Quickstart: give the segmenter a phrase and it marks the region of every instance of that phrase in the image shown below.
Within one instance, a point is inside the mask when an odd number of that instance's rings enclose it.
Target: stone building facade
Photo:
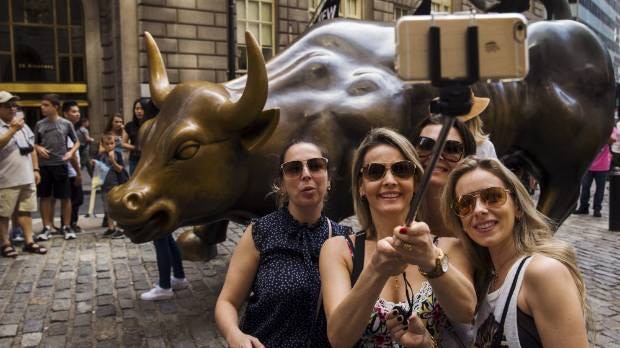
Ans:
[[[95,135],[101,134],[108,119],[116,113],[121,113],[127,121],[131,119],[133,103],[136,98],[148,95],[147,60],[142,32],[150,31],[161,50],[171,83],[189,80],[202,80],[221,82],[244,73],[245,63],[244,31],[249,30],[255,34],[263,48],[266,60],[283,50],[306,30],[319,0],[48,0],[44,1],[20,0],[0,0],[0,73],[0,87],[17,93],[23,98],[21,103],[29,123],[33,124],[38,118],[38,103],[42,93],[57,92],[64,98],[77,99],[91,120],[91,132]],[[42,20],[35,13],[46,10],[55,15],[48,26],[55,28],[64,8],[71,12],[80,26],[71,26],[72,40],[83,44],[83,66],[73,67],[73,79],[83,69],[83,78],[79,81],[63,81],[62,66],[58,57],[49,57],[52,78],[45,80],[20,80],[17,71],[21,58],[15,38],[15,33]],[[340,16],[365,20],[391,22],[415,8],[420,0],[341,0]],[[472,7],[467,0],[433,0],[433,11],[467,10]],[[544,18],[544,8],[537,2],[533,2],[530,12],[526,14],[532,21]],[[36,37],[32,37],[31,50],[37,51]],[[235,42],[230,46],[230,33],[234,33]],[[9,39],[10,45],[1,45],[4,37]],[[234,17],[229,16],[231,7],[235,10]],[[57,48],[54,53],[62,57]],[[8,16],[1,15],[4,9]]]

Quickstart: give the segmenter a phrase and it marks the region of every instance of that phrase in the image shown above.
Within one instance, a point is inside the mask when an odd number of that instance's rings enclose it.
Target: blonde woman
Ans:
[[[405,228],[405,221],[422,174],[421,165],[412,144],[400,134],[385,128],[371,130],[357,149],[352,166],[352,190],[356,214],[362,230],[354,236],[330,238],[322,247],[320,259],[320,270],[329,341],[333,347],[432,347],[442,343],[450,328],[449,320],[455,323],[471,323],[476,303],[471,270],[458,240],[454,238],[434,238],[425,222],[415,222]]]
[[[475,347],[499,347],[501,342],[506,342],[509,347],[588,347],[586,323],[588,315],[584,283],[575,261],[574,251],[570,246],[553,239],[548,219],[537,211],[528,193],[517,177],[497,160],[472,157],[465,160],[452,172],[442,198],[442,213],[447,223],[459,236],[467,250],[476,272],[475,286],[480,303],[475,324]]]
[[[470,89],[471,94],[472,106],[471,110],[467,115],[459,116],[458,119],[465,124],[473,136],[476,144],[476,156],[484,158],[497,158],[497,157],[494,145],[490,140],[489,136],[483,129],[484,125],[480,115],[488,106],[490,102],[490,98],[476,97]]]

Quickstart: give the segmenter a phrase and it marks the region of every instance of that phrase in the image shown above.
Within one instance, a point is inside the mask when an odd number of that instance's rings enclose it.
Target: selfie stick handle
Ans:
[[[431,160],[424,173],[419,187],[416,191],[406,221],[407,226],[411,224],[415,218],[436,164],[443,150],[449,131],[453,127],[456,116],[467,114],[471,108],[471,99],[469,93],[469,86],[479,80],[478,32],[476,25],[469,25],[466,35],[467,65],[467,77],[455,80],[443,78],[441,68],[440,27],[432,26],[429,30],[429,61],[432,62],[430,69],[432,85],[440,88],[439,112],[443,115],[443,124],[438,138],[433,148]]]

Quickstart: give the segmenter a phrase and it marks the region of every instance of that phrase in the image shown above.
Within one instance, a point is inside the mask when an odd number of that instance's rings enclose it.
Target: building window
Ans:
[[[56,82],[81,83],[85,82],[85,58],[83,16],[81,0],[0,0],[0,82]]]
[[[362,19],[361,0],[340,0],[340,3],[338,17],[347,18]],[[318,7],[322,0],[309,0],[309,21],[313,18],[317,7]]]
[[[250,31],[262,46],[262,50],[265,60],[269,60],[274,55],[275,39],[274,16],[274,7],[273,0],[236,0],[237,26],[237,70],[247,70],[247,51],[245,39],[245,30]]]
[[[394,20],[398,20],[399,18],[404,16],[407,15],[408,11],[408,9],[407,8],[395,5],[394,6]]]

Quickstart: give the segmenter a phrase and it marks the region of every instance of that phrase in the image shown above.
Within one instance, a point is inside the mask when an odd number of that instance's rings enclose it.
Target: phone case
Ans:
[[[429,60],[429,27],[438,25],[440,32],[441,76],[446,79],[463,79],[467,76],[466,49],[466,31],[469,26],[474,25],[478,27],[478,51],[480,80],[516,80],[523,79],[527,74],[529,67],[527,49],[527,20],[522,14],[475,14],[469,13],[458,15],[406,16],[399,19],[396,25],[396,55],[395,66],[400,77],[406,81],[423,83],[430,82],[430,69]]]

